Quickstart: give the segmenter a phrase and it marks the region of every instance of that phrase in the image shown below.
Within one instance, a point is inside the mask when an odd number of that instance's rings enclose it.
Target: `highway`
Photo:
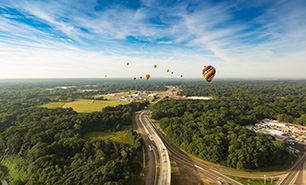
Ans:
[[[148,173],[147,177],[146,182],[147,185],[155,185],[157,180],[156,181],[157,175],[156,155],[155,151],[150,152],[148,149],[148,147],[149,143],[152,147],[153,145],[153,144],[149,138],[148,135],[149,135],[147,130],[139,120],[140,120],[140,114],[142,113],[138,113],[136,116],[136,121],[137,125],[140,130],[142,136],[146,147],[148,152],[149,158],[149,164],[147,164],[148,168]]]
[[[296,165],[290,170],[282,181],[280,181],[279,185],[301,185],[306,184],[304,180],[306,173],[306,152],[301,159],[296,163],[298,165]],[[304,172],[305,174],[304,176]]]
[[[162,158],[160,158],[160,163],[162,163],[164,159],[162,159],[165,153],[162,153],[168,150],[171,154],[170,156],[171,160],[173,160],[191,169],[212,180],[216,182],[220,181],[225,184],[241,185],[242,184],[222,174],[251,178],[263,178],[263,175],[242,174],[233,172],[221,171],[217,169],[211,167],[207,165],[192,159],[183,152],[173,147],[174,145],[162,134],[148,118],[149,111],[151,110],[153,105],[164,98],[168,94],[169,90],[157,101],[153,103],[145,110],[139,113],[139,118],[144,126],[146,127],[149,133],[160,139],[154,139],[154,143],[159,142],[159,147],[157,147],[159,154]],[[300,185],[305,184],[303,178],[306,177],[306,153],[304,156],[299,159],[292,168],[286,171],[272,174],[267,174],[266,177],[268,178],[273,177],[277,177],[282,176],[277,184],[282,185],[290,185],[288,184],[296,185]],[[166,181],[162,181],[163,178],[160,175],[158,184],[165,184]],[[161,166],[160,168],[163,175],[165,167]],[[170,167],[170,160],[166,159],[169,163]],[[160,150],[160,149],[168,148],[165,150]],[[166,157],[169,157],[168,153]],[[153,138],[150,139],[153,140]]]
[[[167,150],[165,146],[156,131],[153,127],[148,117],[148,113],[151,109],[154,104],[163,99],[170,90],[161,97],[156,101],[150,104],[150,105],[147,109],[143,110],[137,114],[136,118],[136,122],[139,128],[143,138],[145,142],[146,147],[149,153],[149,169],[146,184],[151,185],[156,185],[154,184],[163,185],[170,185],[171,183],[171,173],[170,158]],[[153,151],[148,150],[148,146],[149,144],[154,148]],[[157,181],[157,172],[159,176]],[[158,158],[159,160],[159,166],[158,163]],[[155,154],[157,153],[158,155]]]
[[[224,175],[209,167],[191,159],[191,158],[183,154],[179,151],[176,150],[165,138],[153,124],[152,125],[153,129],[156,131],[164,144],[171,153],[171,159],[172,159],[177,162],[182,164],[187,167],[202,174],[206,177],[216,182],[219,181],[223,182],[224,183],[235,185],[240,185],[242,184]]]

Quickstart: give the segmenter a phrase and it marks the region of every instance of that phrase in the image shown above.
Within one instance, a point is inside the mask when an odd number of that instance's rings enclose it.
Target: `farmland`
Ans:
[[[129,103],[130,102],[114,101],[107,101],[97,100],[93,102],[91,101],[93,100],[78,99],[78,100],[70,102],[65,103],[63,102],[55,102],[43,105],[40,107],[55,108],[71,108],[77,112],[82,113],[88,113],[92,112],[101,111],[103,107],[111,106],[124,105]]]

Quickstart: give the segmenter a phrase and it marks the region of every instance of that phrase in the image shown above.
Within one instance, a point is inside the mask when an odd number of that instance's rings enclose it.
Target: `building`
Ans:
[[[279,122],[277,120],[273,120],[265,118],[263,121],[265,123],[272,126],[287,127],[288,127],[288,124]]]
[[[193,97],[189,97],[186,99],[199,100],[210,100],[210,97],[203,97],[191,96]]]

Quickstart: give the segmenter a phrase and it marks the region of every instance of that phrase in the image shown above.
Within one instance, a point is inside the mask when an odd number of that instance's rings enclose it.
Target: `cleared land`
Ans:
[[[101,111],[103,107],[112,106],[122,105],[130,103],[131,102],[115,101],[108,101],[96,100],[93,104],[92,100],[80,99],[77,100],[72,102],[66,102],[68,103],[62,102],[55,102],[47,104],[41,106],[39,107],[44,107],[52,109],[53,108],[71,108],[77,112],[84,113],[88,113],[92,112]]]
[[[41,107],[45,107],[51,109],[62,108],[65,104],[67,102],[54,102],[47,104],[39,106]]]
[[[72,108],[77,112],[86,112],[86,113],[99,111],[103,110],[101,109],[108,106],[116,106],[122,104],[122,105],[127,104],[130,102],[112,101],[108,101],[96,100],[93,104],[92,100],[90,100],[80,99],[75,101],[66,103],[63,107],[64,108]]]
[[[171,184],[180,185],[192,184],[193,185],[214,185],[217,183],[209,179],[205,178],[198,173],[197,173],[186,167],[180,164],[173,161],[171,161]]]
[[[87,138],[94,140],[112,140],[118,142],[118,143],[129,144],[129,140],[127,136],[127,131],[121,131],[106,133],[108,132],[101,132],[97,131],[95,132],[90,132],[85,134],[84,136]]]

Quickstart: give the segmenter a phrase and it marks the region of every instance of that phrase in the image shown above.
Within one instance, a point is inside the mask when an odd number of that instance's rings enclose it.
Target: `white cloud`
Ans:
[[[4,9],[8,7],[15,9],[24,15],[0,14],[0,46],[1,78],[17,75],[31,77],[55,76],[64,77],[98,77],[107,72],[113,76],[129,76],[131,72],[126,71],[121,68],[121,61],[132,60],[139,68],[133,72],[150,71],[152,63],[158,63],[161,68],[172,68],[188,77],[197,77],[197,71],[206,63],[212,64],[218,67],[218,77],[231,77],[233,72],[238,76],[260,76],[267,75],[269,70],[273,70],[275,64],[279,69],[279,77],[286,69],[279,68],[288,60],[301,69],[306,67],[303,59],[306,47],[306,19],[305,4],[283,1],[273,4],[269,9],[263,9],[263,14],[250,21],[235,20],[235,7],[242,8],[247,5],[223,3],[215,4],[203,3],[193,7],[191,12],[188,2],[167,5],[158,1],[142,0],[140,8],[134,9],[126,7],[121,4],[112,4],[102,10],[96,10],[97,1],[76,2],[67,0],[46,2],[42,1],[9,1],[0,5]],[[21,17],[35,22],[47,24],[47,28],[33,26],[25,21],[18,21]],[[251,70],[265,64],[265,70]],[[152,71],[155,75],[166,76],[163,72]],[[267,2],[252,5],[253,7],[264,6]],[[20,68],[19,72],[9,72],[8,68],[15,71]],[[131,37],[135,40],[130,42],[126,41]],[[243,66],[244,70],[236,70]],[[31,69],[35,69],[35,73],[31,73]],[[17,63],[20,66],[14,67]]]

